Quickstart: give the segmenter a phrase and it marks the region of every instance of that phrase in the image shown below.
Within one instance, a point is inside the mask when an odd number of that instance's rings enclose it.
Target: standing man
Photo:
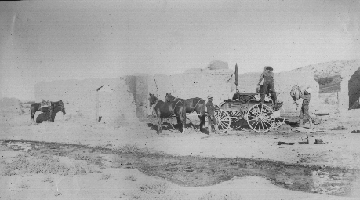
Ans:
[[[211,135],[213,131],[212,129],[212,125],[214,125],[215,131],[216,134],[218,131],[218,129],[215,116],[214,117],[215,111],[215,107],[213,103],[213,97],[214,96],[210,95],[208,97],[208,102],[206,104],[207,113],[208,117],[208,125],[209,135]]]
[[[312,90],[310,87],[307,87],[304,91],[300,93],[300,98],[304,99],[303,100],[303,101],[300,112],[300,116],[299,127],[302,127],[304,123],[304,116],[305,118],[305,119],[309,120],[310,126],[311,129],[312,127],[312,119],[309,113],[309,106],[311,98],[311,94]]]
[[[277,99],[276,94],[274,87],[274,77],[273,68],[270,66],[266,66],[265,65],[264,70],[260,77],[259,83],[257,84],[260,89],[260,84],[263,80],[263,91],[260,96],[262,105],[264,102],[265,94],[271,93],[271,98],[274,104],[276,104]]]

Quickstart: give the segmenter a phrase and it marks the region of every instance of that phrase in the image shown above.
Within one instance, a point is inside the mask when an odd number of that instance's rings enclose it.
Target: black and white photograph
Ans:
[[[147,200],[360,200],[360,1],[355,0],[113,0],[30,0],[26,1],[0,1],[0,200],[103,200],[112,199]]]

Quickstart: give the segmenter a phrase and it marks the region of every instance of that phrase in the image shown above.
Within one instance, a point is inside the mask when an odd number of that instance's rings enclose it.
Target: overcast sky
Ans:
[[[265,65],[272,65],[276,72],[291,70],[298,67],[335,60],[359,59],[360,20],[359,16],[360,4],[356,1],[337,0],[327,1],[320,0],[268,1],[256,0],[242,1],[238,0],[230,1],[196,1],[192,0],[135,1],[83,1],[77,3],[73,1],[48,1],[0,2],[0,55],[1,91],[2,96],[15,97],[22,99],[32,99],[34,83],[41,81],[49,81],[59,79],[116,77],[133,73],[180,73],[189,68],[204,68],[213,60],[226,61],[231,69],[238,62],[240,73],[261,71]]]

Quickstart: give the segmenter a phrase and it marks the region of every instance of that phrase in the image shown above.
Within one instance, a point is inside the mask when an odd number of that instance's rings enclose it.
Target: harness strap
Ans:
[[[176,105],[182,100],[180,98],[175,104],[173,108],[174,108],[173,114],[175,114]],[[177,97],[176,99],[178,99]],[[175,100],[175,99],[174,98],[174,100]]]
[[[181,101],[179,99],[174,106],[176,109],[176,105]]]
[[[194,107],[191,108],[193,109],[192,112],[194,111],[196,107],[199,103],[201,100],[200,98],[197,103],[196,103]]]

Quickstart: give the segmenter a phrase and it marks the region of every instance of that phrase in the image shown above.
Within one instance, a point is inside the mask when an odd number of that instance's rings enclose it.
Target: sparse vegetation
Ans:
[[[43,182],[47,182],[52,183],[54,182],[54,179],[50,176],[46,176],[44,180],[43,181]]]
[[[63,195],[59,192],[57,191],[56,191],[54,195],[57,196]]]
[[[72,157],[76,160],[83,160],[90,164],[97,164],[101,163],[101,157],[97,157],[88,155],[80,154],[76,154]]]
[[[100,178],[100,180],[108,180],[111,176],[111,174],[102,174]]]
[[[20,184],[19,188],[23,189],[27,189],[31,186],[27,185],[29,184],[24,183]]]
[[[345,127],[341,125],[336,127],[335,127],[330,130],[346,130],[346,127]]]
[[[122,147],[121,147],[114,149],[120,153],[137,153],[141,152],[141,149],[139,148],[135,145],[132,145],[128,144],[126,145]]]
[[[137,180],[136,177],[132,176],[134,175],[128,175],[130,176],[126,176],[125,179],[126,180],[136,181]]]
[[[241,200],[242,198],[241,196],[232,192],[231,192],[227,194],[214,194],[213,192],[209,192],[199,198],[197,199],[200,200]]]
[[[79,162],[74,161],[71,166],[70,164],[60,162],[59,157],[55,156],[47,155],[40,155],[32,156],[28,154],[19,154],[12,163],[6,163],[4,170],[3,175],[8,176],[27,173],[44,173],[64,175],[75,175],[88,173],[92,173],[96,172],[92,167]]]
[[[148,194],[164,194],[168,188],[169,186],[165,183],[154,183],[152,184],[144,184],[140,186],[140,191]]]

